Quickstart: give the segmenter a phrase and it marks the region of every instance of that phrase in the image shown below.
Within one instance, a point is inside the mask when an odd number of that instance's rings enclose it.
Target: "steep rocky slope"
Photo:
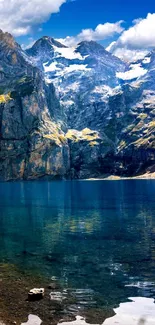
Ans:
[[[66,140],[62,138],[64,132],[61,130],[66,130],[65,121],[61,107],[55,95],[55,91],[53,85],[46,85],[42,73],[36,68],[32,64],[28,57],[14,40],[10,34],[0,32],[0,73],[1,77],[0,82],[0,169],[0,180],[24,179],[44,177],[63,177],[69,171],[69,148]]]
[[[146,58],[129,66],[108,52],[100,45],[94,42],[82,42],[75,48],[69,48],[49,37],[44,37],[36,42],[31,49],[24,52],[14,40],[10,34],[0,32],[0,141],[1,145],[0,158],[0,180],[48,178],[75,178],[96,177],[108,173],[130,176],[142,173],[147,169],[154,170],[155,161],[155,53],[151,52]]]

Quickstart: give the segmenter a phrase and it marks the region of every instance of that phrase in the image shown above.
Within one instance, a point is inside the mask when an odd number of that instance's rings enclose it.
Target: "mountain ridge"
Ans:
[[[153,53],[148,54],[143,60],[129,65],[125,63],[105,50],[103,46],[95,42],[80,42],[75,49],[67,47],[52,38],[45,36],[37,41],[31,48],[25,51],[16,43],[11,35],[0,31],[0,157],[0,180],[51,178],[80,178],[99,177],[104,174],[114,174],[126,176],[130,176],[145,172],[149,168],[154,168],[155,164],[155,126],[154,122],[155,110],[155,62]]]

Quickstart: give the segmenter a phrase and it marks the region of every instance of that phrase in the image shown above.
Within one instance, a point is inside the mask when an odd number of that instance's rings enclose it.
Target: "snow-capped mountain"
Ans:
[[[99,44],[93,41],[89,42],[85,41],[78,44],[76,48],[69,48],[51,38],[47,37],[43,37],[43,38],[36,42],[31,49],[27,50],[27,53],[31,56],[34,61],[39,67],[42,65],[42,69],[44,70],[46,78],[50,83],[51,81],[55,84],[57,92],[59,91],[60,97],[66,94],[65,89],[71,87],[71,91],[74,91],[74,87],[81,92],[81,88],[88,88],[88,83],[91,91],[97,87],[104,85],[110,87],[114,87],[118,85],[118,79],[115,73],[123,73],[127,68],[126,64],[119,59],[108,52]],[[77,84],[73,86],[74,81]]]
[[[42,65],[47,83],[53,83],[62,106],[67,116],[67,125],[72,129],[83,130],[86,126],[94,130],[98,130],[100,134],[108,136],[113,142],[116,154],[127,157],[123,159],[128,166],[128,156],[132,156],[132,151],[139,152],[139,158],[144,155],[143,151],[147,144],[150,149],[148,154],[145,151],[146,161],[150,159],[155,162],[154,153],[152,157],[153,144],[155,132],[152,120],[154,118],[155,92],[155,50],[148,54],[142,59],[132,63],[128,64],[122,61],[108,52],[99,44],[93,41],[89,42],[85,41],[78,44],[76,48],[69,48],[65,47],[61,44],[52,44],[51,56],[49,55],[49,59],[42,61]],[[137,167],[130,167],[139,170],[141,167],[132,159],[131,166],[136,164]],[[39,55],[33,55],[33,58],[38,60]],[[40,48],[40,54],[44,50]]]
[[[26,179],[42,177],[77,178],[94,177],[107,173],[111,173],[129,176],[155,169],[155,52],[148,53],[143,60],[127,64],[105,50],[102,45],[92,42],[82,42],[74,48],[67,47],[50,37],[44,37],[39,40],[29,49],[25,51],[18,45],[10,34],[0,31],[0,175],[0,179],[4,180],[15,179]]]
[[[65,110],[72,110],[72,115],[77,114],[78,106],[81,105],[81,98],[84,105],[96,104],[103,101],[108,96],[116,92],[115,87],[119,87],[119,78],[117,77],[117,73],[124,73],[128,67],[125,63],[105,50],[103,46],[93,41],[89,42],[85,41],[80,43],[74,48],[69,48],[58,42],[48,37],[44,37],[33,45],[33,47],[27,51],[34,63],[44,71],[45,77],[47,83],[53,83],[55,87],[57,96],[58,96]],[[75,119],[70,119],[70,114],[68,114],[70,127],[75,126]],[[80,124],[80,118],[76,123],[78,128]]]

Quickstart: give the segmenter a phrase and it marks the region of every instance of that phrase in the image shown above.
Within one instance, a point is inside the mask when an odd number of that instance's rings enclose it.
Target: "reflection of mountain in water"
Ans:
[[[7,183],[0,186],[0,204],[1,208],[0,229],[0,257],[17,264],[25,268],[34,268],[49,277],[56,276],[63,286],[63,290],[70,290],[68,294],[77,301],[70,304],[71,308],[76,310],[78,305],[113,306],[125,301],[127,297],[140,295],[154,297],[155,245],[155,204],[153,200],[155,189],[154,181],[118,181],[68,182]],[[152,285],[138,287],[131,284],[138,282],[152,283]]]

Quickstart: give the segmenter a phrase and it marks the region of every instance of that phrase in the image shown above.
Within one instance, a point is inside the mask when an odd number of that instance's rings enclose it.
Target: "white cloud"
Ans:
[[[127,62],[133,62],[142,59],[148,54],[148,50],[143,49],[141,50],[134,49],[130,49],[126,47],[118,47],[120,46],[116,43],[118,42],[113,42],[105,49],[110,52],[114,55]]]
[[[139,49],[147,48],[151,48],[155,46],[155,13],[151,14],[149,13],[145,19],[135,20],[135,25],[131,27],[127,30],[123,32],[118,41],[121,44],[130,48]]]
[[[115,55],[125,60],[130,61],[135,61],[142,58],[147,55],[148,51],[155,47],[155,13],[152,14],[148,13],[147,17],[144,19],[140,18],[133,21],[133,26],[123,32],[120,36],[116,42],[111,43],[107,49],[107,50],[111,52]]]
[[[143,19],[141,18],[136,19],[133,21],[133,25],[126,30],[124,30],[122,26],[123,20],[115,23],[107,23],[98,25],[95,30],[91,29],[86,29],[81,31],[81,33],[74,37],[68,36],[64,39],[60,39],[61,42],[69,46],[73,46],[81,41],[86,40],[93,40],[98,41],[106,39],[117,34],[121,34],[117,41],[112,42],[107,48],[107,50],[122,59],[129,62],[138,60],[144,58],[151,49],[155,47],[155,38],[154,34],[155,28],[155,13],[152,14],[148,13],[147,17]]]
[[[32,0],[28,1],[22,0],[0,0],[0,28],[4,31],[11,32],[15,36],[27,35],[31,32],[34,27],[46,21],[50,18],[51,14],[58,12],[62,4],[68,0],[47,0],[43,2],[42,0]]]
[[[116,56],[120,58],[125,61],[130,62],[132,62],[143,59],[148,53],[148,51],[144,49],[145,50],[133,50],[135,49],[131,50],[126,48],[116,48],[116,50],[112,53]]]
[[[119,21],[115,23],[110,23],[108,22],[104,24],[99,24],[96,28],[95,30],[91,29],[85,29],[80,32],[77,36],[68,36],[64,39],[59,39],[59,41],[68,46],[74,46],[78,43],[85,40],[89,41],[93,40],[94,41],[98,41],[106,39],[115,35],[116,34],[120,34],[124,29],[122,26],[123,21]]]

